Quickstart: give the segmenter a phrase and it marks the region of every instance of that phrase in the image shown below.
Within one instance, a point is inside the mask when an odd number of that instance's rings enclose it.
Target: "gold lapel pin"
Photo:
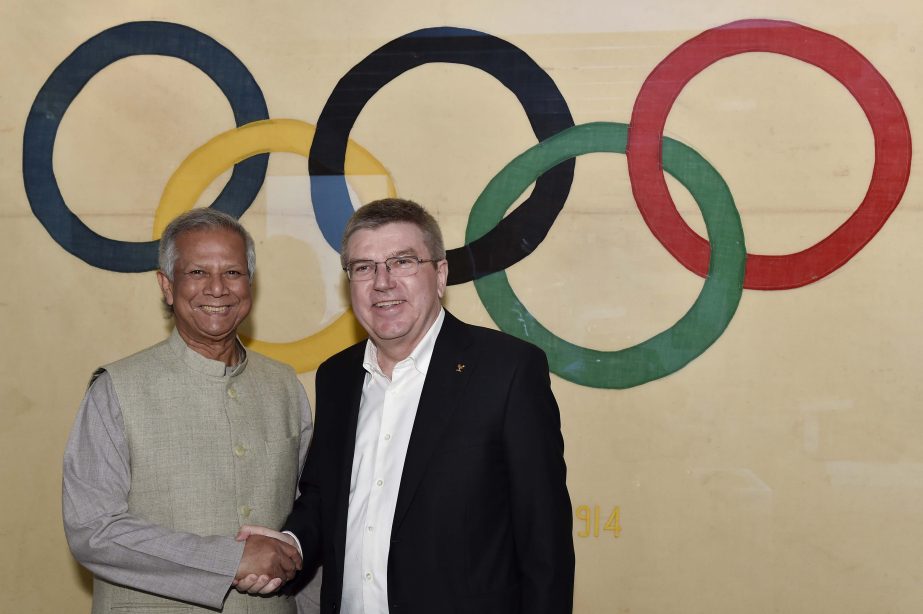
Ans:
[[[458,363],[456,367],[456,372],[460,373],[464,371],[465,365],[466,364]]]

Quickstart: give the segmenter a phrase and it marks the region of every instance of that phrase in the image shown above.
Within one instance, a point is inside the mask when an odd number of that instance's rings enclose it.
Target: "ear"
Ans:
[[[169,305],[172,306],[174,302],[173,291],[173,284],[161,271],[157,271],[157,278],[164,297],[165,302]]]
[[[437,263],[436,269],[437,277],[437,293],[439,298],[442,299],[445,293],[447,283],[448,269],[448,261],[444,259]]]

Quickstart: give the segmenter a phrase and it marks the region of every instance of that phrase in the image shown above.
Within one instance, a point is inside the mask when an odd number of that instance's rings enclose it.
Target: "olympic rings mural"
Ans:
[[[636,386],[674,373],[703,353],[723,332],[735,314],[743,289],[784,290],[811,284],[844,265],[878,232],[900,201],[909,179],[912,147],[907,117],[891,86],[867,59],[840,38],[790,22],[750,19],[715,27],[687,40],[660,62],[645,80],[636,99],[629,124],[603,122],[575,125],[565,100],[550,76],[520,48],[487,33],[452,27],[427,28],[401,36],[369,54],[340,78],[314,126],[292,119],[271,119],[260,87],[242,62],[220,43],[195,29],[169,22],[130,22],[105,30],[80,45],[52,73],[38,93],[26,121],[23,146],[24,188],[34,214],[58,245],[92,266],[121,273],[156,270],[158,237],[170,219],[191,206],[215,177],[233,166],[231,178],[211,206],[239,218],[252,203],[264,182],[269,152],[289,152],[307,156],[312,207],[324,239],[335,251],[352,208],[345,179],[353,172],[386,176],[390,195],[396,192],[384,165],[348,137],[365,104],[383,87],[408,70],[434,62],[468,65],[486,72],[510,90],[521,104],[538,142],[499,171],[472,205],[463,246],[448,250],[449,285],[473,281],[479,297],[498,328],[543,347],[554,374],[583,386],[620,389]],[[864,111],[873,132],[875,161],[867,193],[852,215],[828,236],[802,252],[784,255],[751,254],[746,251],[742,223],[730,190],[716,170],[696,150],[663,135],[666,120],[677,97],[692,78],[721,59],[753,51],[785,55],[823,69],[846,88]],[[565,342],[537,321],[512,290],[504,270],[530,254],[547,235],[566,201],[573,181],[576,156],[592,152],[625,154],[634,199],[650,231],[683,266],[706,280],[700,294],[688,312],[670,328],[635,346],[614,351],[600,351]],[[237,128],[216,137],[191,154],[171,177],[159,201],[151,242],[127,242],[100,236],[84,224],[68,207],[58,187],[51,162],[56,135],[67,108],[93,76],[117,60],[138,55],[162,55],[181,59],[198,68],[216,83],[232,108]],[[314,370],[324,358],[362,338],[349,310],[322,331],[296,342],[275,344],[249,339],[247,345],[293,365],[299,372]],[[663,171],[673,176],[691,193],[704,218],[708,239],[701,237],[683,221],[669,193]],[[504,213],[535,182],[530,196],[508,215]]]

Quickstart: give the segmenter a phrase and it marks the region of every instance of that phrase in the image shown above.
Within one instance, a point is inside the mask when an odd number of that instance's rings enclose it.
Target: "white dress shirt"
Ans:
[[[404,464],[417,409],[434,346],[445,316],[444,309],[439,314],[427,333],[408,357],[394,365],[390,381],[379,368],[376,349],[371,341],[367,342],[363,365],[366,371],[359,411],[349,495],[342,603],[342,614],[388,614],[387,572],[392,526]]]

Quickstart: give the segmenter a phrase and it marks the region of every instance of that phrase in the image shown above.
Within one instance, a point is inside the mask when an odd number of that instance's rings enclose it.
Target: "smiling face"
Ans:
[[[177,330],[187,345],[206,357],[232,364],[236,355],[236,329],[249,313],[252,301],[244,238],[229,229],[187,231],[176,238],[177,255],[172,282],[162,272],[158,272],[158,279],[166,302],[173,307]]]
[[[393,277],[384,265],[378,263],[375,278],[365,281],[353,281],[349,282],[352,307],[355,315],[379,351],[379,362],[383,357],[392,364],[406,358],[420,341],[438,316],[446,285],[448,266],[444,259],[436,263],[421,263],[416,274],[405,277]],[[431,256],[425,244],[422,231],[412,223],[398,222],[386,224],[374,229],[362,229],[352,233],[346,247],[347,261],[370,260],[382,262],[391,257],[408,255],[428,260]]]

